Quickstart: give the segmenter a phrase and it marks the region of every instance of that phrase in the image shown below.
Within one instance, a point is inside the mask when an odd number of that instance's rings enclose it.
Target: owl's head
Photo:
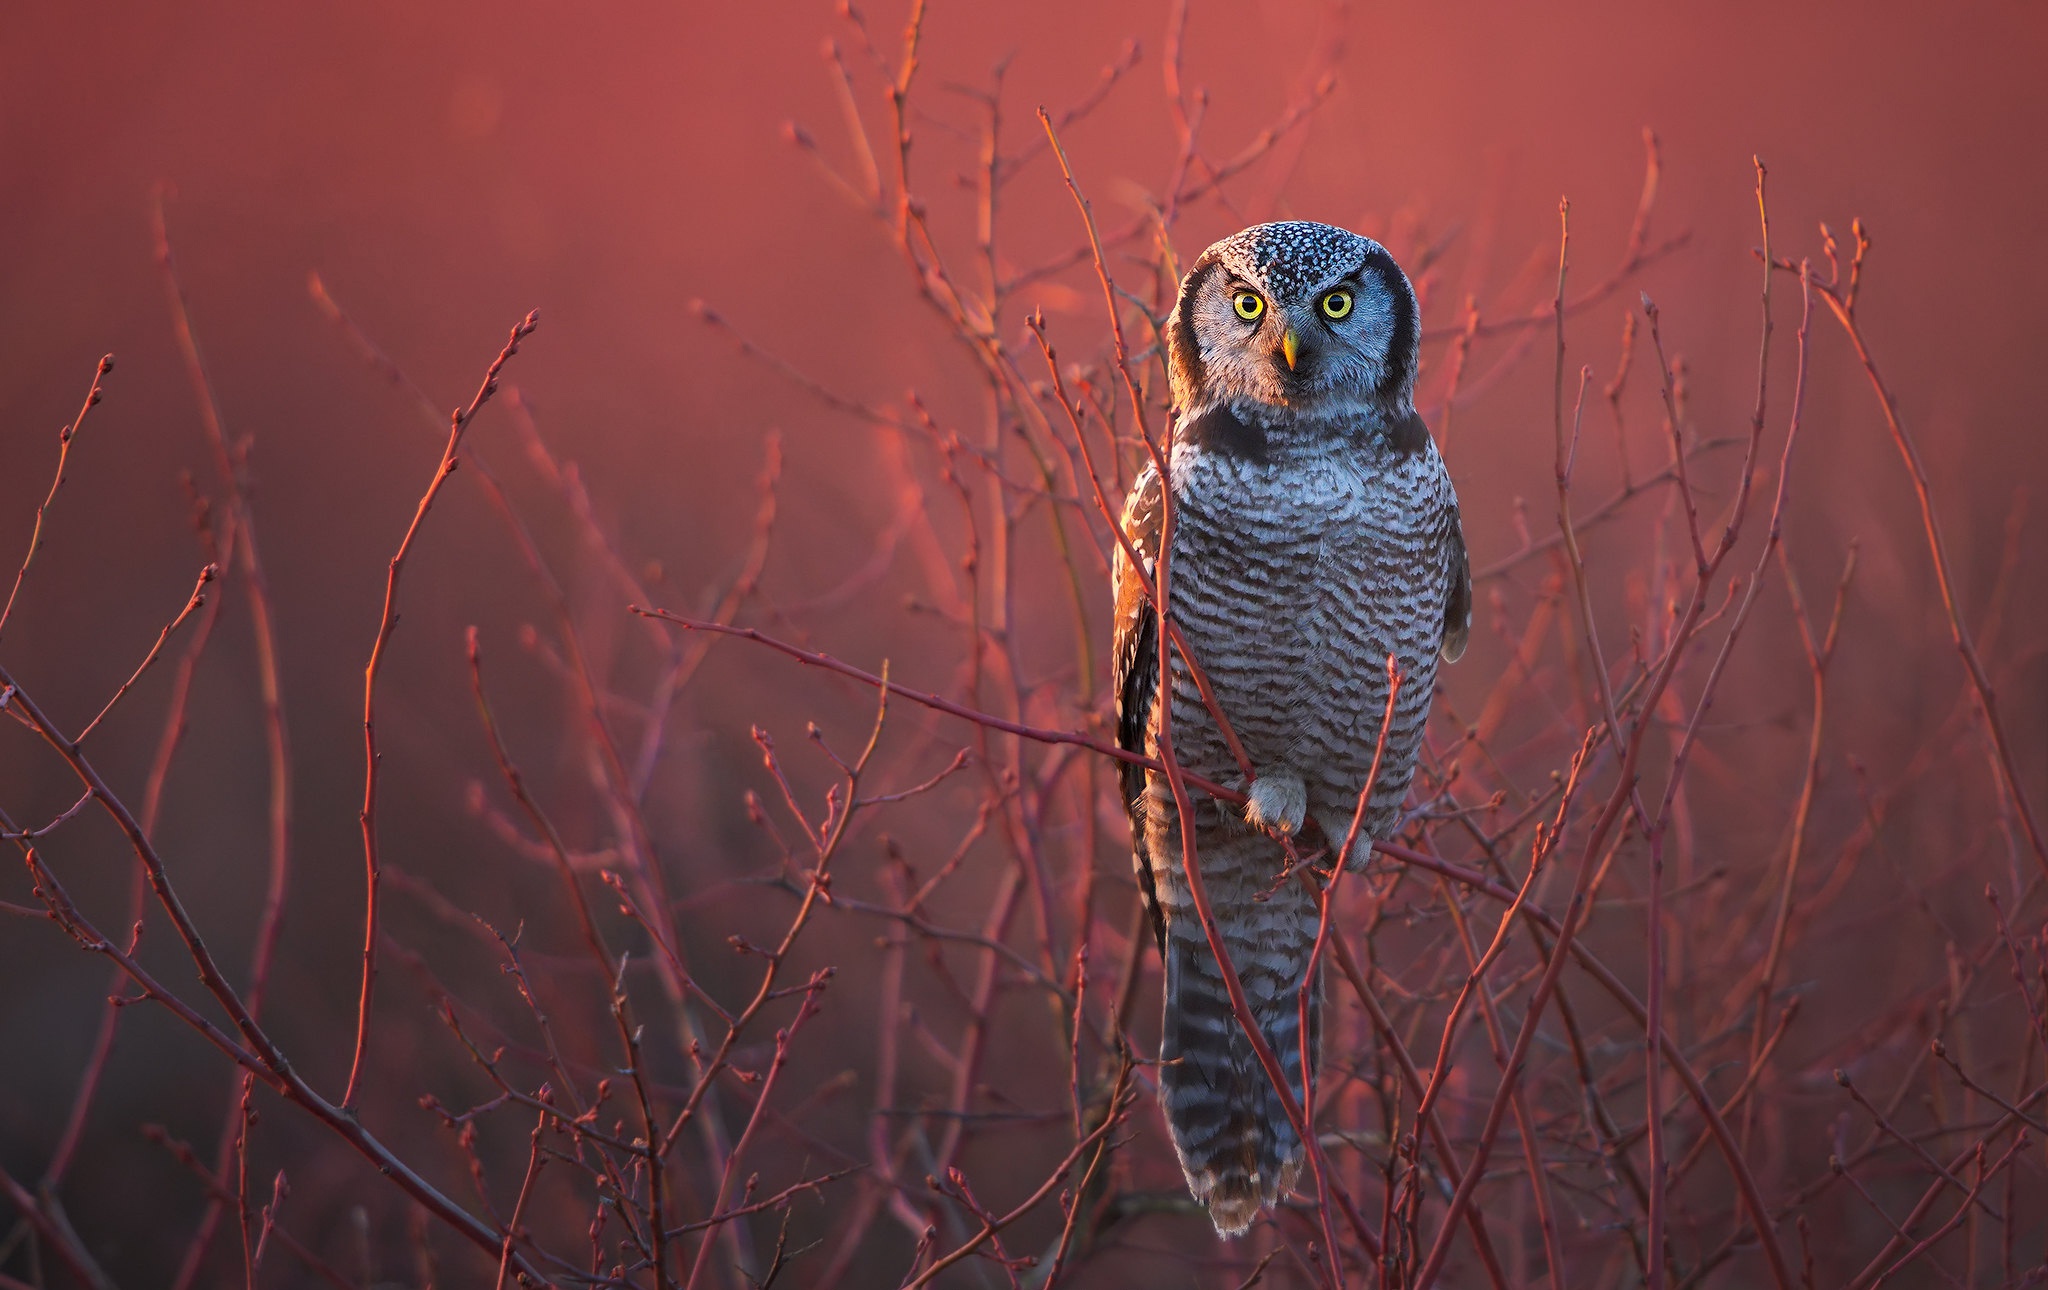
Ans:
[[[1174,400],[1183,415],[1226,403],[1241,413],[1264,410],[1283,420],[1319,415],[1369,418],[1390,425],[1412,413],[1420,328],[1417,298],[1405,274],[1380,243],[1322,222],[1288,221],[1255,225],[1212,245],[1196,260],[1185,277],[1166,333]]]

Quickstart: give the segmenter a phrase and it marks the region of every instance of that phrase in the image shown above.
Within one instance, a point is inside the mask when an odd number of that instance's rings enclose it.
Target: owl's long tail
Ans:
[[[1165,997],[1160,1094],[1171,1134],[1193,1197],[1205,1203],[1218,1233],[1233,1237],[1246,1231],[1261,1210],[1291,1190],[1304,1159],[1304,1148],[1269,1077],[1232,1010],[1220,971],[1197,918],[1189,916],[1170,921],[1165,946]],[[1276,938],[1270,934],[1251,940],[1225,935],[1250,1009],[1300,1105],[1303,1088],[1299,993],[1313,935],[1312,921],[1304,939],[1297,922]],[[1319,971],[1308,1000],[1310,1069],[1320,1057],[1322,983]]]

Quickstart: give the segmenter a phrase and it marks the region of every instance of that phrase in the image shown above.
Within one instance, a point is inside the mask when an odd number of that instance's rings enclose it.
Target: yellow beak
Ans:
[[[1285,360],[1290,371],[1295,370],[1299,344],[1298,336],[1290,326],[1284,333],[1281,346]]]

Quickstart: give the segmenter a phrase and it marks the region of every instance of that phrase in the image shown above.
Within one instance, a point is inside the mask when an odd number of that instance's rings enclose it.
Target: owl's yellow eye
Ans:
[[[1233,306],[1238,316],[1247,321],[1256,321],[1262,316],[1265,309],[1265,300],[1255,292],[1248,290],[1240,290],[1233,295]]]
[[[1353,305],[1353,296],[1349,291],[1337,290],[1328,293],[1322,298],[1321,305],[1322,310],[1327,317],[1333,320],[1343,319],[1351,312]]]

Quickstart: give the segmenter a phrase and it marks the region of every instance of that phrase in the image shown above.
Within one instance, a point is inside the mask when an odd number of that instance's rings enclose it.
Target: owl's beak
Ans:
[[[1298,334],[1290,327],[1284,332],[1281,344],[1282,352],[1289,371],[1293,372],[1296,368],[1298,352],[1300,347]]]

